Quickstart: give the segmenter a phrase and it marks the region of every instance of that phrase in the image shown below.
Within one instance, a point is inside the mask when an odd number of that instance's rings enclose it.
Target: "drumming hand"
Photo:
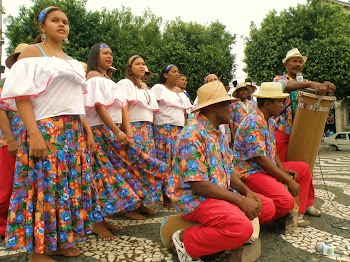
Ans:
[[[291,193],[293,197],[298,196],[300,192],[300,187],[298,183],[293,179],[292,179],[287,182],[286,183],[290,192]]]
[[[259,204],[255,199],[248,197],[243,197],[243,200],[239,207],[250,220],[252,220],[259,215],[260,211],[259,208]]]
[[[336,87],[333,83],[327,81],[322,84],[326,85],[327,89],[328,92],[332,92],[333,93],[335,91]]]
[[[316,95],[322,95],[320,96],[326,95],[327,91],[327,86],[325,84],[316,82],[310,82],[310,88],[314,89],[316,91]]]
[[[46,158],[48,154],[48,152],[46,144],[44,139],[41,133],[40,133],[30,136],[30,141],[29,156],[32,156],[42,158]]]

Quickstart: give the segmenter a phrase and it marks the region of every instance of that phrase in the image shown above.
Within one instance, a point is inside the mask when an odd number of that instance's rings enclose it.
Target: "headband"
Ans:
[[[173,64],[169,64],[166,68],[166,71],[167,73],[170,68],[176,66]]]
[[[110,48],[107,44],[103,43],[101,43],[99,47],[100,50],[106,48]]]
[[[135,55],[131,57],[130,57],[128,61],[128,65],[130,66],[134,59],[141,57],[139,55]]]
[[[57,8],[55,7],[49,7],[45,8],[45,9],[41,11],[38,17],[38,22],[43,23],[43,22],[48,11],[54,8]]]
[[[214,74],[208,74],[204,79],[204,83],[206,84],[209,82],[207,82],[209,77],[213,75],[216,75]]]

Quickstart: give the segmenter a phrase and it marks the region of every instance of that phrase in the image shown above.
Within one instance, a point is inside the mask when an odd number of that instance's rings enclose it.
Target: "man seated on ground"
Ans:
[[[272,199],[275,205],[275,214],[273,220],[286,215],[294,206],[294,201],[293,197],[299,196],[299,226],[308,226],[310,222],[303,219],[308,200],[309,191],[312,186],[312,179],[308,163],[294,161],[286,162],[281,162],[276,151],[274,131],[275,133],[275,123],[273,117],[278,116],[283,107],[283,101],[289,94],[283,93],[281,84],[274,82],[262,83],[257,96],[258,108],[244,119],[239,126],[237,130],[233,150],[233,157],[234,171],[241,179],[253,192],[261,194]],[[286,189],[282,183],[286,184],[290,192]]]
[[[219,124],[227,124],[230,119],[230,112],[229,105],[233,98],[229,96],[221,82],[216,81],[204,85],[197,90],[198,104],[194,111],[200,111],[199,115],[181,131],[176,146],[175,158],[173,162],[173,171],[167,181],[167,193],[175,208],[185,219],[199,223],[202,226],[197,226],[175,232],[172,237],[180,261],[201,261],[199,257],[216,253],[224,250],[237,248],[247,242],[252,235],[253,229],[250,221],[259,216],[260,222],[269,222],[274,215],[274,206],[272,200],[254,193],[246,186],[240,180],[232,171],[232,155],[225,137],[218,129]]]

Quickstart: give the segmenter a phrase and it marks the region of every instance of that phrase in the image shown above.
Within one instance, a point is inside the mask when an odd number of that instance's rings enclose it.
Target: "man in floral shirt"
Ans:
[[[4,104],[0,102],[0,182],[0,236],[5,236],[5,232],[7,220],[9,204],[12,192],[14,173],[16,156],[17,154],[18,142],[22,128],[24,127],[18,113],[9,111],[5,108]],[[9,69],[15,63],[19,55],[24,48],[28,46],[27,44],[20,44],[15,50],[6,60],[6,64]],[[5,79],[3,78],[0,82],[0,99]]]
[[[229,149],[227,140],[218,128],[220,124],[227,124],[230,120],[230,112],[229,105],[232,98],[227,93],[221,82],[217,81],[206,84],[197,90],[198,104],[194,111],[200,111],[199,115],[183,129],[177,142],[173,170],[167,181],[168,189],[167,193],[177,211],[181,214],[184,219],[197,222],[203,225],[189,228],[183,231],[179,230],[173,234],[172,239],[177,251],[180,262],[188,259],[194,259],[191,261],[199,261],[199,257],[238,247],[245,243],[250,237],[252,233],[252,225],[250,221],[258,216],[260,221],[270,221],[274,212],[273,202],[269,199],[254,193],[232,173],[232,155]]]
[[[238,127],[242,120],[255,109],[255,104],[250,100],[247,98],[252,94],[253,90],[253,88],[249,85],[244,84],[246,83],[238,83],[235,89],[232,94],[235,97],[239,98],[241,100],[230,104],[231,114],[231,119],[233,123],[232,129],[231,132],[232,141],[234,141],[235,134]]]
[[[303,219],[308,199],[309,191],[312,185],[312,180],[308,164],[303,162],[281,162],[276,151],[274,131],[275,133],[275,125],[273,117],[278,115],[283,106],[283,99],[290,95],[282,92],[282,85],[279,83],[272,82],[268,83],[262,83],[258,95],[258,108],[244,119],[239,126],[237,132],[237,136],[234,145],[233,157],[234,171],[249,188],[254,192],[259,193],[273,200],[275,206],[274,219],[276,219],[287,214],[294,206],[294,201],[293,196],[299,196],[300,205],[299,208],[299,226],[305,226],[310,223]],[[286,184],[290,192],[289,193],[282,183]]]
[[[312,81],[308,81],[301,79],[297,80],[296,74],[301,73],[307,58],[306,56],[302,56],[298,49],[295,48],[288,51],[286,56],[282,61],[287,71],[286,73],[284,72],[282,76],[278,74],[272,81],[282,83],[283,91],[290,94],[290,97],[286,98],[284,102],[284,106],[285,110],[276,118],[276,129],[275,133],[276,139],[276,145],[277,151],[282,162],[286,161],[286,157],[289,140],[291,134],[294,115],[296,111],[297,103],[295,100],[297,96],[296,91],[305,88],[311,88],[316,90],[316,94],[325,95],[327,91],[331,92],[335,92],[335,85],[329,82],[320,83]],[[313,207],[314,199],[315,201],[314,190],[312,187],[309,198],[308,207],[306,210],[307,213],[314,216],[320,216],[320,211]]]

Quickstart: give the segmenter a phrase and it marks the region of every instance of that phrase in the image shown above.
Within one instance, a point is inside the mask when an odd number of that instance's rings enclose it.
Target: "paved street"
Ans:
[[[316,197],[316,204],[323,212],[320,218],[305,217],[311,221],[311,225],[305,228],[299,228],[291,234],[284,236],[276,232],[276,224],[272,223],[261,227],[262,255],[258,261],[333,261],[337,258],[328,258],[315,254],[315,244],[319,241],[331,243],[340,250],[350,250],[350,211],[349,207],[350,197],[350,152],[320,152],[322,175],[318,162],[315,166],[314,173],[314,181]],[[159,202],[152,207],[160,212],[154,216],[148,215],[146,221],[137,221],[126,219],[120,214],[113,216],[109,221],[123,226],[123,230],[113,232],[117,237],[112,241],[103,240],[92,234],[88,236],[84,242],[77,244],[83,253],[77,258],[53,257],[58,261],[76,262],[87,261],[115,262],[128,261],[155,261],[178,261],[175,253],[164,248],[161,243],[159,235],[160,225],[164,218],[176,214],[173,210],[163,208]],[[15,262],[28,261],[29,255],[25,253],[8,252],[4,250],[4,243],[2,242],[0,248],[0,261]],[[204,258],[205,261],[227,261],[228,251]],[[346,260],[342,257],[342,261],[350,261]]]

